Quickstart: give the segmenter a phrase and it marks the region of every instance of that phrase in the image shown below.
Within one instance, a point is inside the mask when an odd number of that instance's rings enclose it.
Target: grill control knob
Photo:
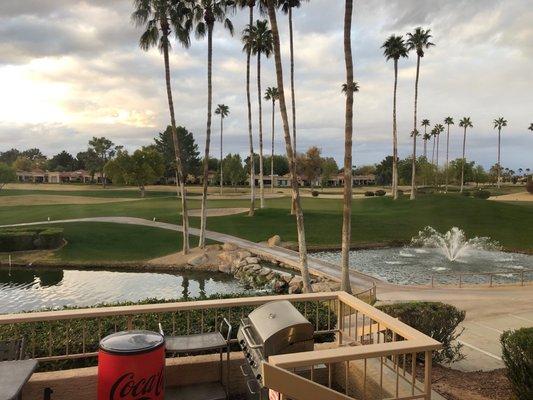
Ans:
[[[261,381],[262,377],[261,374],[257,374],[256,377],[257,380],[260,381]]]
[[[250,365],[250,366],[254,367],[255,366],[255,362],[252,360],[251,359],[249,363]]]

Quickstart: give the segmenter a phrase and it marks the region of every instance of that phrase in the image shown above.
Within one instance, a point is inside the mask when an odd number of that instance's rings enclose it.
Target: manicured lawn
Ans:
[[[447,230],[454,226],[462,228],[468,236],[488,236],[498,241],[506,248],[533,251],[533,207],[529,204],[513,204],[469,198],[457,194],[420,196],[414,203],[405,198],[395,201],[387,197],[362,199],[353,201],[352,240],[354,246],[369,243],[398,241],[407,242],[420,230],[429,225],[441,231]],[[150,228],[105,224],[88,223],[65,225],[67,235],[73,238],[59,256],[66,260],[142,260],[166,254],[179,248],[179,236],[173,233]],[[104,216],[131,216],[176,223],[180,222],[179,201],[172,197],[153,197],[141,201],[100,204],[28,206],[0,207],[0,225],[12,223],[62,219]],[[286,241],[297,241],[294,219],[290,214],[290,198],[267,199],[267,208],[256,211],[256,217],[249,217],[245,214],[208,218],[208,229],[246,238],[255,241],[262,241],[277,233]],[[319,198],[302,198],[308,243],[317,246],[340,246],[342,201],[335,199]],[[248,200],[209,200],[209,207],[248,207]],[[198,208],[200,203],[198,197],[189,202],[190,208]],[[199,227],[199,218],[191,218],[191,225]]]

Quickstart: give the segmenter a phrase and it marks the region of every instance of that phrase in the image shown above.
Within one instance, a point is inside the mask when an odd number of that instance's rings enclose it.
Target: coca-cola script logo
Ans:
[[[141,377],[137,381],[134,373],[128,372],[120,376],[111,387],[109,395],[109,400],[131,399],[132,400],[149,400],[158,398],[161,393],[162,393],[164,384],[164,372],[162,367],[161,370],[156,374],[146,377]]]

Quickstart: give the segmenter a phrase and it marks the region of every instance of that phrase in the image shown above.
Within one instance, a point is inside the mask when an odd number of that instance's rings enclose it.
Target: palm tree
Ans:
[[[507,120],[506,120],[502,117],[498,118],[493,121],[494,127],[494,129],[498,129],[498,143],[497,164],[497,187],[500,188],[501,184],[501,164],[500,160],[501,146],[501,130],[502,128],[507,126]]]
[[[228,106],[223,104],[218,104],[218,105],[215,111],[215,115],[220,115],[220,195],[224,194],[223,193],[223,120],[229,115],[230,111]]]
[[[430,140],[431,136],[427,134],[427,127],[430,126],[430,121],[427,119],[423,119],[421,123],[421,124],[424,128],[424,133],[423,137],[424,143],[424,156],[427,160],[427,140]]]
[[[415,85],[414,108],[414,127],[412,132],[413,142],[412,167],[412,173],[411,192],[410,199],[412,200],[416,198],[416,143],[418,134],[417,127],[417,112],[418,90],[420,67],[421,58],[424,57],[424,50],[435,45],[430,42],[431,34],[430,35],[431,29],[425,30],[418,26],[413,33],[407,33],[407,37],[406,46],[409,51],[415,50],[417,54],[417,63]]]
[[[402,36],[391,35],[384,43],[381,48],[384,48],[384,55],[387,60],[394,59],[394,81],[393,104],[393,159],[392,184],[393,198],[398,199],[398,160],[397,137],[396,107],[397,89],[398,65],[398,60],[402,57],[408,58],[408,51],[403,40]]]
[[[277,22],[275,6],[276,0],[267,0],[268,12],[273,38],[276,75],[279,94],[279,102],[286,146],[286,152],[289,163],[289,168],[291,175],[292,197],[294,200],[298,240],[300,263],[303,282],[303,290],[310,293],[312,290],[308,268],[304,218],[301,206],[298,182],[296,178],[295,152],[292,146],[286,103],[283,78],[279,33]]]
[[[343,84],[342,91],[346,94],[345,119],[345,143],[344,166],[343,216],[342,237],[342,258],[341,267],[342,271],[341,290],[351,294],[351,287],[349,271],[349,255],[351,239],[352,189],[352,147],[353,125],[353,93],[359,90],[357,82],[354,82],[353,60],[351,44],[351,32],[353,8],[353,0],[345,0],[344,30],[344,50],[346,73],[346,83]]]
[[[449,176],[448,178],[449,160],[449,149],[450,129],[450,125],[454,124],[453,118],[451,117],[445,117],[444,122],[447,126],[447,138],[446,155],[445,176],[445,193],[449,192],[448,191],[448,184]]]
[[[257,56],[257,72],[258,102],[259,124],[259,171],[260,193],[260,204],[261,208],[264,208],[264,204],[263,159],[263,136],[262,113],[262,106],[261,73],[261,55],[264,54],[268,59],[272,52],[272,33],[268,26],[268,20],[257,20],[255,25],[248,26],[244,29],[242,39],[244,43],[245,51],[247,51],[247,47],[251,48],[251,54]]]
[[[530,123],[530,125],[528,129],[531,131],[533,131],[533,123]]]
[[[271,136],[271,158],[270,162],[271,172],[271,191],[274,192],[274,160],[275,126],[275,103],[279,97],[279,93],[276,87],[268,87],[265,93],[265,100],[272,102],[272,114],[271,127],[272,131]]]
[[[178,42],[186,48],[190,45],[189,34],[190,30],[189,9],[183,1],[158,0],[134,0],[134,6],[135,10],[130,17],[136,26],[146,28],[140,38],[139,43],[140,48],[145,51],[157,46],[163,55],[164,61],[166,88],[171,125],[175,159],[181,197],[183,240],[182,250],[185,255],[189,252],[189,229],[186,193],[186,178],[184,174],[180,140],[177,134],[170,73],[169,52],[170,45],[169,38],[172,28]]]
[[[435,153],[436,139],[437,135],[435,127],[431,130],[430,134],[433,139],[432,151],[432,155],[431,164],[434,165],[435,165]]]
[[[250,84],[250,75],[251,53],[251,47],[249,46],[245,48],[246,56],[246,84],[247,106],[248,128],[249,143],[250,175],[250,203],[249,216],[253,216],[255,211],[255,175],[254,154],[253,143],[252,120]],[[237,0],[236,5],[241,8],[249,7],[249,22],[248,26],[252,26],[253,22],[254,8],[256,3],[255,0]]]
[[[436,186],[439,186],[438,176],[439,170],[439,149],[440,135],[445,129],[443,125],[441,124],[436,124],[434,128],[435,129],[435,133],[434,134],[436,138],[436,177],[435,175],[436,183],[435,181]]]
[[[199,242],[199,248],[205,247],[205,233],[207,220],[206,216],[207,208],[208,168],[209,153],[210,149],[211,129],[212,107],[212,61],[213,51],[212,46],[213,32],[216,21],[220,22],[233,36],[233,24],[227,16],[229,11],[228,7],[234,3],[230,0],[197,0],[192,6],[193,19],[196,24],[195,33],[197,38],[202,38],[207,34],[208,47],[207,62],[207,88],[208,86],[206,137],[205,151],[203,163],[203,185],[201,205],[201,218]]]
[[[467,128],[472,128],[473,126],[472,121],[471,123],[470,117],[463,117],[460,121],[459,126],[464,128],[463,144],[462,149],[462,154],[461,175],[461,186],[460,190],[461,194],[463,192],[464,184],[464,176],[465,156],[466,140],[466,136]]]

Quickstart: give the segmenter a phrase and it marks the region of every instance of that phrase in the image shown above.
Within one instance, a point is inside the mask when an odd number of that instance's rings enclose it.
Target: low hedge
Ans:
[[[407,302],[377,306],[380,310],[393,317],[397,318],[401,321],[440,342],[443,346],[441,350],[433,352],[433,361],[438,362],[444,362],[448,363],[460,360],[464,358],[460,350],[462,346],[458,343],[453,343],[460,335],[462,331],[456,333],[457,326],[464,320],[466,313],[451,305],[438,302]]]
[[[127,330],[128,318],[124,316],[115,316],[96,319],[52,321],[11,325],[0,325],[0,341],[16,339],[23,337],[26,341],[27,356],[40,357],[48,356],[51,349],[51,354],[64,354],[66,343],[66,338],[69,337],[69,354],[83,353],[83,337],[85,337],[85,348],[87,352],[98,351],[99,339],[117,331]],[[144,329],[157,331],[159,321],[167,334],[183,335],[197,333],[214,331],[216,318],[218,327],[223,317],[229,318],[233,328],[233,337],[236,337],[240,317],[249,314],[256,306],[232,307],[230,315],[226,309],[202,309],[173,313],[172,312],[135,315],[132,319],[132,323],[135,329]],[[296,308],[319,330],[326,330],[330,327],[334,327],[337,320],[335,310],[328,311],[328,302],[308,302],[306,303],[295,303]],[[211,300],[268,295],[272,293],[257,293],[253,292],[227,295],[212,295],[188,300],[182,299],[174,300],[148,299],[138,302],[125,302],[110,304],[99,304],[89,308],[120,306],[126,306],[204,300]],[[95,366],[97,362],[96,358],[91,358],[39,363],[39,371],[45,371]],[[315,342],[329,342],[334,340],[334,333],[316,336]],[[83,307],[66,307],[62,310],[73,310]]]
[[[386,192],[387,191],[383,190],[379,189],[380,190],[376,190],[374,194],[376,195],[374,196],[385,196]]]
[[[376,194],[374,192],[370,191],[365,191],[364,194],[365,197],[372,197]]]
[[[528,400],[533,399],[533,326],[512,331],[506,331],[502,334],[500,339],[502,347],[502,358],[507,368],[507,375],[512,387],[513,392],[518,400]]]
[[[0,230],[0,252],[23,251],[45,249],[51,249],[59,247],[63,241],[63,228],[51,227],[53,228],[12,228]]]
[[[489,191],[485,190],[477,190],[473,192],[473,196],[476,198],[483,199],[488,199],[491,195],[491,193]]]
[[[526,184],[526,188],[527,192],[530,192],[528,193],[533,194],[533,180],[530,178],[529,178]]]

